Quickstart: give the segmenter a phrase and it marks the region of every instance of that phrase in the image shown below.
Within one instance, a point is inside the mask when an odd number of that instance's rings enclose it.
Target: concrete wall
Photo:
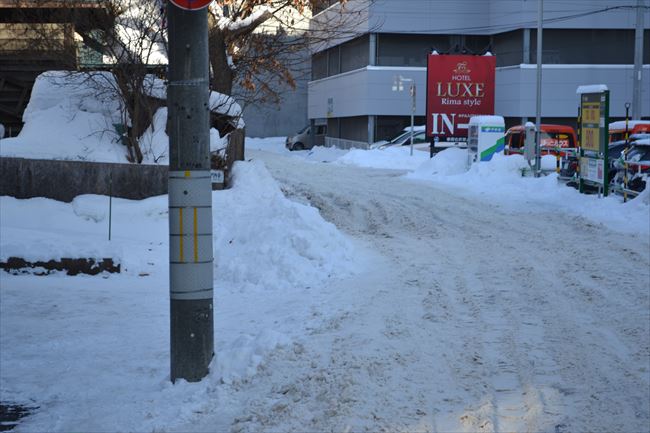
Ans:
[[[112,173],[112,196],[129,199],[139,199],[167,193],[168,166],[102,163],[77,161],[42,160],[2,157],[0,161],[0,194],[20,198],[44,197],[66,202],[72,201],[77,195],[86,194],[109,195]]]
[[[425,0],[377,0],[370,8],[369,26],[373,31],[381,33],[401,33],[406,31],[410,33],[469,34],[485,34],[489,33],[483,28],[489,25],[489,12],[490,1],[484,0],[463,0],[447,1]]]
[[[416,82],[416,116],[425,116],[426,68],[392,67],[369,67],[336,76],[309,82],[309,118],[330,118],[372,115],[410,116],[411,105],[407,82],[403,92],[392,92],[392,85],[395,74],[408,78],[414,78]],[[544,65],[542,79],[543,98],[542,117],[575,117],[579,103],[576,90],[579,85],[590,84],[605,84],[609,86],[611,94],[610,113],[611,117],[621,117],[625,115],[624,103],[632,101],[632,65]],[[518,65],[496,69],[496,83],[495,113],[507,117],[535,116],[536,80],[536,65]],[[644,65],[642,111],[644,117],[650,116],[650,65]],[[328,113],[328,101],[332,98],[332,111]]]
[[[281,92],[282,102],[278,105],[268,103],[245,106],[243,115],[246,126],[246,132],[249,137],[263,137],[286,136],[291,135],[308,125],[307,110],[307,84],[308,80],[306,75],[297,81],[295,90],[288,88]]]
[[[379,33],[400,33],[406,30],[410,33],[469,34],[494,34],[521,28],[536,28],[538,2],[534,0],[462,0],[448,1],[426,0],[378,0],[371,5],[368,27]],[[618,0],[582,0],[571,2],[564,0],[544,0],[544,28],[634,28],[636,12],[632,9],[615,9],[597,13],[592,13],[603,9],[625,5],[636,5],[636,0],[625,2]],[[646,11],[646,23],[650,15],[650,11]]]
[[[636,11],[632,9],[614,9],[597,13],[593,12],[609,8],[627,5],[636,5],[636,0],[623,1],[619,0],[580,0],[576,1],[558,0],[544,0],[544,28],[607,29],[634,29],[636,20]],[[494,28],[518,25],[519,28],[536,28],[538,2],[533,0],[489,0],[490,11],[489,16],[489,24]],[[645,11],[646,23],[650,16],[650,11]],[[497,30],[492,33],[497,33],[504,30]],[[576,16],[569,19],[564,18],[570,16]],[[559,18],[563,18],[558,21],[551,21]],[[649,0],[645,0],[647,6]]]
[[[624,117],[625,113],[624,103],[632,101],[633,80],[633,65],[542,65],[542,116],[547,117],[576,117],[579,99],[575,92],[579,85],[594,84],[606,84],[610,90],[610,117]],[[519,66],[498,68],[496,76],[496,90],[495,109],[496,113],[508,117],[534,117],[536,113],[536,65],[520,65]],[[646,117],[650,116],[650,65],[644,65],[642,92],[642,115]]]

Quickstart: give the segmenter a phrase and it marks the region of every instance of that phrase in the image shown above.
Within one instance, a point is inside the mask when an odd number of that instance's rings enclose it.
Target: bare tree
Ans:
[[[79,61],[79,52],[77,42],[83,42],[85,50],[94,52],[101,59],[89,69],[85,69],[88,79],[97,89],[98,94],[113,93],[122,103],[123,140],[128,150],[128,159],[132,162],[142,163],[143,155],[137,139],[150,124],[156,107],[151,105],[145,88],[148,82],[145,77],[157,69],[163,72],[166,59],[163,4],[155,0],[140,2],[133,0],[108,0],[97,2],[86,0],[14,0],[16,14],[14,20],[20,32],[17,36],[28,42],[22,45],[34,55],[29,58],[42,58],[52,54],[58,59],[57,67],[72,70],[85,67]],[[110,69],[110,75],[96,69]]]
[[[355,7],[347,7],[347,0],[215,0],[209,10],[209,51],[212,73],[211,90],[231,96],[235,87],[244,90],[235,96],[241,102],[263,101],[278,103],[283,90],[295,87],[296,76],[309,70],[309,51],[311,47],[351,38],[358,32],[356,28],[362,17],[361,10],[373,0],[354,0]],[[101,68],[110,70],[112,74],[100,73],[86,70],[87,75],[102,92],[114,91],[123,106],[122,123],[126,128],[123,139],[128,149],[128,159],[139,164],[144,158],[138,139],[151,123],[160,100],[153,104],[147,87],[152,81],[146,77],[157,69],[162,74],[167,63],[166,42],[165,3],[161,0],[106,0],[99,2],[87,0],[56,0],[57,22],[70,23],[64,30],[83,42],[86,47],[104,58]],[[61,45],[60,38],[53,38],[49,27],[40,26],[38,43],[45,45],[55,43]],[[309,27],[314,7],[330,7],[313,20],[317,25]],[[232,129],[232,122],[216,122],[221,135]],[[17,4],[30,3],[52,4],[52,0],[15,0]],[[71,68],[76,66],[76,49],[68,50]],[[80,15],[80,11],[91,6],[102,13]],[[42,22],[48,22],[49,16],[44,16]],[[36,7],[34,11],[47,9]]]
[[[234,95],[241,103],[262,102],[279,103],[282,90],[296,87],[296,77],[309,72],[309,53],[312,47],[342,38],[348,39],[360,33],[357,27],[362,18],[360,11],[366,9],[373,0],[355,0],[355,7],[347,7],[347,0],[216,0],[210,8],[209,40],[213,90],[232,96],[236,87],[243,90]],[[312,11],[322,9],[332,5],[320,18],[327,23],[311,28]]]

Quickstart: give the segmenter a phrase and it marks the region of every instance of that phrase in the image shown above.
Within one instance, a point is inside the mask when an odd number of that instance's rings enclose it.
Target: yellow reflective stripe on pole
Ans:
[[[193,210],[193,232],[194,252],[193,250],[194,256],[194,262],[198,262],[198,246],[197,225],[197,209],[196,206]]]
[[[179,260],[180,262],[184,262],[184,249],[183,251],[184,246],[183,225],[183,208],[179,208],[179,227],[180,225],[179,232]]]

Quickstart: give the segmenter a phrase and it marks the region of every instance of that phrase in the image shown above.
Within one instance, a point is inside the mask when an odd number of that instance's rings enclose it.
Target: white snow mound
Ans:
[[[310,287],[328,277],[349,272],[353,269],[353,249],[349,242],[333,224],[326,222],[315,208],[294,202],[286,198],[262,162],[236,162],[233,171],[234,183],[231,189],[213,195],[216,273],[222,281],[268,289],[281,289]]]

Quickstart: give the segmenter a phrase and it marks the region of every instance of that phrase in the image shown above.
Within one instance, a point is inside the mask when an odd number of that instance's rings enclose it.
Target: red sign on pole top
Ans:
[[[466,140],[469,120],[472,115],[494,115],[495,73],[496,60],[495,56],[443,55],[432,54],[428,56],[427,69],[427,88],[426,135],[430,138],[438,137],[442,141],[455,138]]]
[[[208,6],[213,0],[170,0],[171,3],[180,8],[186,10],[197,10],[202,9]]]

